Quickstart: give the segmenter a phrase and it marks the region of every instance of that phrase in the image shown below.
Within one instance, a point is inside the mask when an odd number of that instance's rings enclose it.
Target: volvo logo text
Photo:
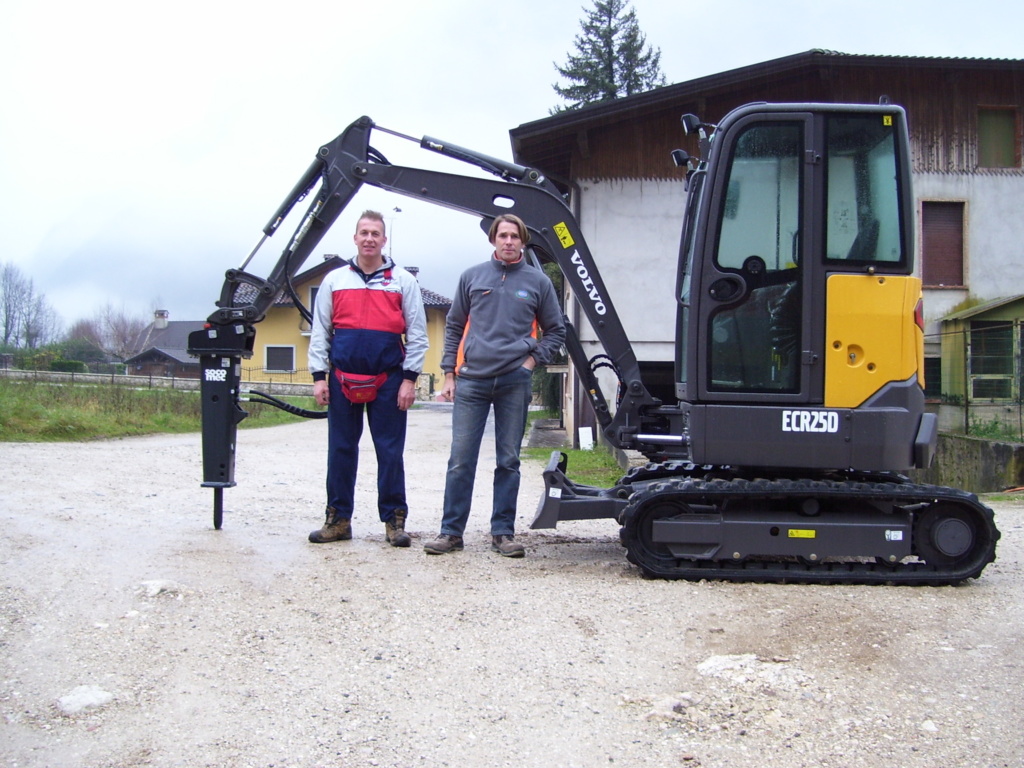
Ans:
[[[602,298],[594,285],[587,269],[582,263],[582,258],[578,252],[571,257],[571,262],[577,265],[576,270],[588,297],[592,301],[594,308],[598,315],[604,315],[607,310]]]

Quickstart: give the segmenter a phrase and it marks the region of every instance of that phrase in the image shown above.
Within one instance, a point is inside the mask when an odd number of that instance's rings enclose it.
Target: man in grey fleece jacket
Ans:
[[[481,441],[489,411],[493,406],[496,452],[491,522],[492,550],[506,557],[522,557],[526,551],[513,537],[520,477],[520,452],[532,390],[532,371],[536,365],[551,362],[566,339],[563,315],[553,285],[542,271],[524,261],[523,250],[530,237],[522,220],[508,213],[494,218],[488,237],[495,250],[491,260],[467,269],[461,276],[447,321],[441,366],[446,376],[439,398],[454,402],[451,451],[447,472],[440,536],[424,545],[427,554],[442,554],[463,549],[463,534],[468,520]]]

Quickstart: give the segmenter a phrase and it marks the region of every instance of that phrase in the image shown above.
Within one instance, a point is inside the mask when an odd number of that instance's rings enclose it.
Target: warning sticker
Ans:
[[[575,242],[567,226],[563,221],[553,226],[554,231],[564,249],[568,249],[574,246]]]
[[[816,531],[813,529],[788,529],[788,538],[795,538],[812,539],[816,538]]]

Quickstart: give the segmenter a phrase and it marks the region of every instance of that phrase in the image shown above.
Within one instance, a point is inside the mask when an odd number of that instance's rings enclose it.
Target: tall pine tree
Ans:
[[[556,112],[639,93],[665,84],[665,78],[660,69],[660,50],[646,45],[645,35],[640,31],[635,12],[632,8],[627,10],[629,0],[594,0],[594,6],[581,22],[581,32],[574,40],[576,54],[570,54],[565,66],[555,65],[557,72],[570,83],[563,87],[557,84],[552,86],[556,93],[569,103],[551,110]]]

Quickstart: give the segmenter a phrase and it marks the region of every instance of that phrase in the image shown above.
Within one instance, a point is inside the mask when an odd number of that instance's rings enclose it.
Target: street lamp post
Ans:
[[[388,251],[389,258],[393,260],[394,227],[395,218],[393,215],[390,219],[390,232],[388,238]],[[396,206],[393,210],[395,214],[401,213],[402,209]]]

